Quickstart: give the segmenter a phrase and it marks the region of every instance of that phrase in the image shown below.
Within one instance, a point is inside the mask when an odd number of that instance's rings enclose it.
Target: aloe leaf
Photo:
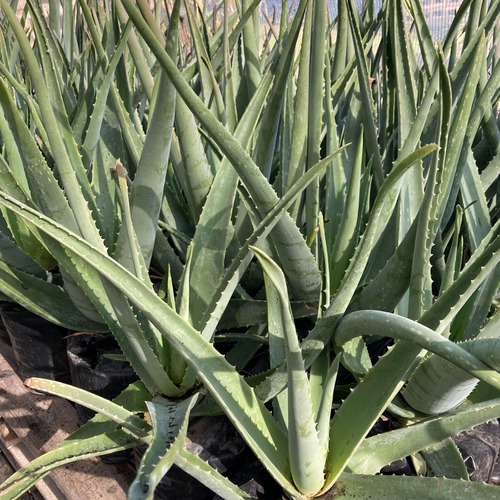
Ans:
[[[114,249],[119,231],[121,221],[118,214],[119,196],[117,187],[113,179],[113,174],[118,157],[126,154],[126,146],[123,141],[116,115],[110,108],[106,107],[104,120],[101,127],[100,136],[97,145],[95,159],[92,168],[91,186],[99,212],[95,214],[97,226],[107,248]],[[116,144],[116,149],[112,146]]]
[[[381,311],[357,311],[344,317],[335,331],[334,340],[339,346],[358,336],[371,334],[388,336],[417,344],[421,347],[434,353],[454,364],[471,374],[489,383],[495,387],[500,387],[500,376],[486,364],[467,352],[463,348],[423,325],[406,318]]]
[[[21,119],[16,106],[5,84],[4,80],[0,78],[0,102],[22,158],[25,171],[28,176],[35,200],[43,213],[51,215],[55,220],[76,231],[77,225],[64,194],[49,168],[25,122]]]
[[[470,261],[458,279],[452,284],[426,313],[420,319],[421,323],[431,328],[436,328],[440,332],[444,331],[453,317],[478,287],[496,265],[499,241],[494,242],[475,253],[477,258]],[[402,346],[396,346],[395,350],[401,358],[400,366],[396,371],[402,374],[406,372],[403,356],[408,360],[418,360],[419,349],[412,349]],[[390,356],[386,356],[380,360],[371,372],[376,373],[380,370],[386,369],[385,364],[392,364],[394,359]],[[357,392],[363,392],[371,389],[366,379]],[[341,409],[347,411],[348,406],[345,402]],[[395,358],[396,354],[391,353]],[[339,415],[344,413],[340,411]],[[394,373],[394,377],[398,376]]]
[[[415,120],[403,144],[401,151],[398,156],[403,157],[413,150],[418,144],[429,123],[430,117],[434,118],[433,111],[437,108],[436,97],[437,92],[449,93],[450,82],[448,73],[445,66],[444,56],[438,49],[438,56],[439,66],[432,74],[426,87],[416,115]],[[447,117],[450,110],[444,107],[443,111],[444,117]],[[431,122],[433,126],[440,122]],[[448,100],[444,99],[444,104],[447,104]],[[434,134],[438,131],[433,129]]]
[[[178,453],[175,459],[175,464],[191,476],[196,479],[210,489],[219,496],[226,500],[250,500],[254,497],[252,497],[237,487],[215,469],[201,459],[198,455],[191,453],[184,448],[181,448]]]
[[[361,97],[363,105],[363,115],[364,131],[366,139],[366,147],[373,161],[373,175],[378,188],[382,185],[384,178],[381,155],[378,145],[376,125],[374,118],[374,105],[371,93],[371,87],[369,79],[367,63],[362,43],[362,38],[359,25],[359,17],[353,1],[351,0],[346,3],[350,25],[353,36],[354,46],[356,53],[356,60],[358,71]]]
[[[457,277],[457,268],[460,269],[462,256],[458,254],[460,240],[460,232],[463,216],[463,209],[458,205],[455,212],[453,237],[452,241],[442,278],[440,290],[440,294],[450,286]]]
[[[349,370],[354,376],[358,380],[364,377],[368,372],[372,366],[372,364],[368,350],[363,339],[360,338],[347,343],[342,348],[341,359],[343,366]]]
[[[138,237],[135,231],[131,208],[129,198],[126,173],[124,168],[120,161],[118,160],[114,169],[115,176],[121,197],[122,213],[123,220],[120,233],[122,238],[121,242],[123,247],[117,249],[115,257],[119,262],[123,262],[125,266],[130,268],[131,272],[142,280],[145,284],[150,284],[147,267]],[[127,254],[130,260],[123,261],[123,253]]]
[[[64,0],[62,10],[62,40],[64,52],[67,58],[70,60],[73,54],[75,37],[73,21],[73,6],[71,0]]]
[[[495,313],[491,316],[485,326],[481,330],[477,336],[476,339],[483,338],[493,338],[498,336],[498,326],[500,319],[499,309],[497,309]]]
[[[228,158],[250,193],[262,216],[265,216],[278,200],[277,196],[271,186],[255,164],[245,152],[241,146],[221,123],[217,121],[196,95],[182,76],[171,59],[151,31],[146,25],[142,17],[129,0],[124,0],[123,3],[135,25],[143,27],[142,35],[157,57],[159,62],[168,74],[179,93],[199,121]],[[272,238],[280,256],[280,262],[290,282],[295,298],[311,298],[317,295],[320,283],[318,267],[300,232],[290,217],[285,214],[276,226]]]
[[[138,135],[144,138],[144,131],[142,122],[145,102],[140,107],[136,103],[138,97],[133,91],[135,88],[134,67],[126,53],[125,57],[121,58],[116,69],[116,77],[113,83],[111,96],[114,102],[118,96],[123,102],[124,108],[127,112],[131,122]],[[104,14],[104,18],[110,20],[104,27],[103,33],[99,38],[102,42],[104,50],[108,59],[112,56],[116,43],[119,38],[121,29],[115,15]],[[99,42],[95,42],[98,53],[101,50],[97,47]],[[97,23],[98,31],[102,30],[99,25],[101,23]],[[99,3],[97,8],[99,11]],[[88,26],[88,18],[86,20]]]
[[[287,167],[283,172],[285,188],[284,192],[301,177],[304,171],[307,147],[307,129],[309,102],[309,74],[311,43],[311,35],[313,12],[313,8],[308,8],[305,15],[300,52],[297,80],[297,88],[294,100],[292,134],[293,139],[290,146],[290,154]],[[291,209],[292,216],[296,219],[298,212],[299,206],[298,201]]]
[[[26,203],[35,204],[41,198],[40,207],[49,213],[53,211],[62,219],[76,227],[68,205],[60,188],[50,172],[33,137],[20,116],[2,78],[0,80],[0,102],[3,112],[0,111],[0,119],[3,138],[8,156],[9,164],[0,156],[0,173],[3,189],[18,199]],[[51,269],[56,265],[54,260],[35,233],[22,222],[3,210],[3,215],[12,235],[21,249],[42,266],[47,269]],[[54,203],[51,207],[41,195],[44,189],[54,195]],[[23,175],[16,174],[16,156],[22,164]]]
[[[132,25],[129,23],[124,29],[122,36],[108,65],[103,79],[99,83],[93,108],[89,123],[86,130],[85,139],[81,147],[81,150],[85,167],[89,168],[95,156],[95,152],[99,139],[102,125],[105,115],[106,106],[110,89],[115,73],[116,68],[122,55],[131,32]]]
[[[107,327],[102,324],[94,322],[85,316],[75,307],[68,294],[61,288],[45,280],[9,266],[4,263],[3,251],[2,256],[2,262],[0,262],[0,291],[9,298],[35,314],[44,318],[51,322],[72,330],[82,331],[103,332],[108,331]]]
[[[56,448],[34,460],[15,473],[0,486],[0,493],[3,500],[14,500],[27,491],[38,481],[48,474],[53,469],[81,459],[91,458],[130,448],[139,444],[138,438],[124,430],[115,430],[104,434],[73,441],[69,438]]]
[[[415,319],[419,319],[423,312],[429,308],[432,302],[432,284],[430,263],[433,243],[435,238],[437,215],[440,209],[440,199],[439,195],[446,187],[444,183],[446,155],[447,154],[449,126],[451,111],[451,90],[449,80],[444,69],[444,63],[439,53],[439,67],[441,86],[438,125],[440,150],[431,164],[421,205],[418,216],[415,241],[415,246],[413,250],[412,267],[409,284],[409,294],[408,317]]]
[[[287,354],[284,333],[284,326],[282,320],[280,308],[278,306],[280,299],[277,291],[271,280],[265,272],[264,275],[264,281],[266,292],[267,325],[269,344],[269,361],[271,370],[285,362]],[[288,392],[284,391],[273,398],[273,415],[286,433],[289,423],[289,409]]]
[[[327,311],[325,317],[329,316],[338,307],[337,300],[341,301],[344,305],[342,306],[344,311],[354,294],[355,289],[358,285],[374,244],[380,236],[382,230],[388,222],[394,206],[393,202],[399,190],[401,178],[409,168],[436,149],[436,145],[427,145],[410,154],[405,158],[398,161],[397,165],[395,165],[390,175],[382,185],[372,208],[366,229],[350,263],[343,281],[336,295],[337,299],[334,298]]]
[[[130,197],[132,222],[140,245],[146,268],[148,268],[152,255],[160,209],[168,162],[175,109],[176,92],[166,73],[162,72],[160,76],[160,86],[141,156],[134,179]],[[178,34],[178,18],[181,0],[177,0],[174,7],[167,37],[167,49],[171,55],[176,54]],[[121,262],[129,262],[133,257],[129,252],[130,247],[126,243],[126,234],[119,235],[115,256]]]
[[[201,380],[217,401],[221,405],[238,430],[276,480],[288,491],[292,492],[296,491],[291,482],[288,461],[288,457],[282,454],[287,447],[284,435],[271,415],[244,380],[224,358],[195,330],[162,301],[154,292],[107,255],[94,248],[89,243],[50,220],[0,193],[2,203],[37,225],[42,231],[66,245],[71,251],[97,270],[137,307],[141,309],[146,317],[150,320],[196,372]]]
[[[258,49],[258,9],[253,9],[251,18],[243,27],[243,47],[245,59],[245,65],[244,69],[245,73],[245,78],[247,83],[248,101],[249,102],[258,86],[261,78],[260,69]],[[251,0],[242,0],[241,8],[243,12],[250,10],[252,4]]]
[[[33,121],[39,129],[40,135],[45,145],[48,142],[47,137],[40,118],[40,112],[39,107],[30,92],[26,87],[24,83],[19,81],[18,76],[13,74],[5,64],[0,59],[0,71],[5,79],[16,92],[24,108],[27,108],[32,115]]]
[[[257,324],[265,324],[267,321],[267,305],[265,300],[243,299],[233,298],[228,303],[222,317],[219,322],[219,329],[224,330],[234,329],[247,326],[251,326]],[[291,301],[292,314],[296,318],[301,318],[313,316],[317,314],[307,301]]]
[[[330,303],[331,297],[330,291],[331,287],[331,282],[330,267],[328,263],[330,259],[329,254],[328,243],[326,234],[324,217],[322,212],[319,212],[318,219],[319,244],[321,251],[321,256],[322,260],[321,264],[322,282],[322,295],[321,293],[318,309],[318,316],[321,316],[322,310],[325,306],[325,305]]]
[[[425,18],[421,3],[415,0],[410,0],[409,5],[409,9],[413,19],[418,40],[421,51],[423,61],[427,75],[431,75],[437,61],[437,52],[433,42],[433,38]]]
[[[0,261],[6,266],[22,271],[26,273],[40,278],[46,276],[46,271],[23,251],[15,241],[13,241],[9,230],[5,221],[0,218]]]
[[[134,435],[124,429],[115,430],[119,424],[108,419],[101,414],[97,414],[94,418],[89,421],[48,452],[24,466],[0,486],[0,492],[6,499],[14,499],[18,497],[55,468],[81,459],[90,458],[130,448],[138,445],[142,442]],[[131,411],[144,411],[144,400],[148,398],[148,393],[140,383],[134,383],[122,392],[114,401]]]
[[[464,0],[460,5],[458,9],[453,18],[451,25],[448,30],[446,34],[442,43],[443,47],[443,52],[447,58],[451,56],[453,51],[453,46],[456,45],[455,41],[459,34],[464,22],[468,14],[468,11],[471,5],[472,0]],[[453,67],[456,62],[451,65]]]
[[[179,314],[187,323],[192,324],[190,316],[190,310],[191,300],[190,293],[191,273],[192,251],[192,247],[188,247],[184,269],[179,286],[175,304],[175,308]],[[175,351],[171,351],[169,367],[169,376],[177,385],[181,384],[185,377],[191,378],[189,374],[190,369],[183,358]]]
[[[148,62],[148,54],[143,49],[136,33],[132,31],[127,41],[133,61],[142,85],[142,87],[147,97],[151,101],[153,92],[154,80]],[[127,15],[125,10],[120,2],[116,2],[115,6],[118,17],[123,24],[126,24]]]
[[[454,408],[464,401],[469,395],[477,384],[478,380],[443,358],[435,356],[429,356],[417,369],[402,392],[404,398],[414,409],[427,414],[439,414]],[[497,372],[500,368],[497,338],[485,338],[463,342],[458,345]]]
[[[174,174],[175,167],[173,165],[178,165],[180,161],[180,150],[178,146],[176,137],[174,136],[172,142],[171,153],[172,161],[172,169],[167,172],[168,177],[164,187],[164,195],[161,207],[161,217],[158,222],[160,226],[172,235],[172,240],[171,244],[178,252],[181,255],[185,254],[187,246],[191,240],[195,229],[188,215],[189,213],[186,202],[179,190],[176,177]],[[159,261],[156,260],[157,266]]]
[[[70,228],[77,228],[73,215],[57,182],[50,172],[37,146],[32,139],[29,132],[24,124],[16,119],[16,113],[9,105],[8,97],[4,95],[4,109],[10,109],[13,129],[19,133],[18,141],[23,146],[21,150],[26,159],[25,163],[35,189],[36,194],[40,193],[41,206],[55,218]],[[71,282],[66,279],[66,286],[70,290],[71,296],[85,314],[98,321],[102,320],[93,307],[83,295],[82,291],[75,287],[71,288]],[[84,289],[88,287],[91,282],[89,273],[77,266],[76,275]],[[57,256],[59,262],[65,265],[68,261],[68,256],[58,251],[56,247],[50,244],[52,253]],[[97,285],[93,282],[93,295],[102,286],[99,281]],[[68,268],[76,267],[73,263]],[[102,328],[96,326],[96,331]],[[86,279],[80,279],[86,275]],[[80,301],[80,296],[84,301]]]
[[[470,242],[473,251],[478,247],[490,228],[490,218],[487,203],[482,184],[475,161],[469,149],[473,142],[473,138],[493,97],[493,89],[497,88],[500,75],[500,69],[496,67],[484,88],[477,102],[470,118],[459,163],[464,165],[460,187],[460,191],[463,204],[467,207],[465,214]],[[499,276],[498,271],[493,274],[460,315],[461,320],[457,321],[456,328],[453,328],[454,332],[460,331],[458,338],[471,338],[477,334],[488,313],[489,305],[496,292]]]
[[[8,162],[8,169],[18,187],[26,197],[30,197],[30,190],[25,172],[22,163],[22,158],[16,143],[12,132],[9,128],[5,117],[2,112],[0,115],[0,131],[4,144],[4,148],[2,162],[7,161],[3,158],[6,158]]]
[[[330,446],[326,464],[326,471],[325,490],[337,482],[341,473],[356,450],[387,406],[391,402],[422,357],[425,351],[416,346],[403,343],[397,343],[394,347],[389,349],[388,353],[380,358],[370,371],[363,378],[363,382],[357,385],[345,400],[335,414],[330,424]],[[380,384],[380,373],[384,374],[384,384]]]
[[[403,2],[393,1],[389,7],[392,26],[388,28],[390,33],[393,50],[393,61],[396,83],[397,121],[399,148],[405,142],[412,129],[412,125],[416,115],[417,102],[414,78],[415,71],[409,48],[408,32],[406,28],[406,22],[403,11]],[[399,201],[400,209],[397,221],[396,237],[399,242],[409,229],[421,206],[424,194],[423,189],[423,175],[421,169],[413,169],[405,175],[401,189]],[[410,309],[414,304],[422,305],[422,297],[408,297]],[[425,290],[422,283],[414,287],[410,286],[410,294],[415,288],[421,296],[425,296]],[[424,266],[416,267],[414,274],[420,275],[423,271],[424,276],[430,273],[430,269],[423,269]],[[399,312],[408,307],[407,302],[401,302],[399,306]],[[421,241],[418,237],[417,242]]]
[[[467,124],[471,115],[471,111],[480,73],[481,66],[484,60],[485,42],[483,37],[478,42],[474,55],[460,99],[457,103],[453,119],[449,129],[448,151],[445,166],[445,178],[443,195],[445,202],[443,200],[439,215],[439,219],[444,224],[448,221],[454,209],[459,186],[459,182],[464,167],[463,156],[461,159],[462,149],[468,155]]]
[[[152,500],[154,496],[154,490],[174,462],[177,455],[182,447],[187,431],[190,410],[196,402],[198,395],[196,394],[187,399],[179,401],[170,401],[160,397],[154,398],[151,402],[147,402],[148,412],[151,419],[152,431],[151,443],[142,457],[137,474],[129,489],[128,496],[129,500]]]
[[[394,67],[396,75],[396,91],[398,106],[398,120],[399,138],[400,146],[404,143],[412,126],[416,113],[416,91],[414,77],[414,72],[411,63],[408,34],[403,12],[403,2],[397,1],[390,1],[390,19],[393,29],[388,29],[392,36]],[[413,186],[417,189],[420,186]]]
[[[281,118],[286,86],[289,81],[293,66],[294,49],[299,36],[303,13],[306,7],[307,2],[302,1],[299,4],[290,27],[284,33],[272,58],[272,65],[277,60],[277,64],[275,80],[262,118],[260,124],[258,135],[256,138],[256,147],[253,156],[255,162],[261,169],[267,179],[270,179],[272,174],[272,165],[275,152],[277,148],[276,144]],[[302,131],[302,136],[306,131]]]
[[[326,2],[312,2],[310,7],[313,11],[313,15],[310,46],[309,87],[307,143],[306,169],[315,164],[320,160],[321,137],[323,116],[323,108],[325,52],[326,18]],[[318,223],[319,201],[319,180],[315,180],[306,190],[305,208],[306,218],[306,235],[312,234]],[[313,247],[313,254],[317,256],[318,250],[316,242]]]
[[[7,259],[15,266],[26,269],[31,268],[35,274],[44,274],[44,269],[53,269],[56,264],[54,260],[38,237],[36,231],[7,210],[2,209],[1,221],[2,245],[2,257]],[[10,164],[14,155],[18,153],[17,146],[10,134],[3,134],[4,143],[7,150],[14,149],[8,156],[9,163],[0,155],[0,179],[4,190],[25,203],[33,204],[29,187],[25,189],[22,185],[26,180],[16,178]],[[0,129],[5,124],[0,109]]]
[[[151,401],[152,397],[142,382],[136,381],[128,386],[116,397],[111,401],[115,404],[135,414],[145,413],[147,410],[146,402]],[[66,440],[74,440],[85,439],[118,429],[120,424],[101,413],[96,413],[92,418],[71,434]],[[47,453],[50,453],[65,445],[65,441],[64,440]],[[143,442],[148,442],[148,438],[145,438]],[[139,444],[138,440],[135,444]]]
[[[20,220],[4,209],[1,210],[2,225],[6,224],[4,232],[11,235],[18,247],[19,251],[17,255],[19,259],[17,266],[26,265],[29,267],[35,266],[35,269],[38,274],[43,274],[44,269],[53,270],[56,265],[53,257],[42,243],[37,235],[37,231],[27,225],[24,221]],[[31,264],[27,262],[31,260]]]
[[[358,237],[359,223],[358,213],[361,209],[360,204],[361,175],[363,155],[363,140],[361,132],[356,152],[356,157],[350,179],[345,204],[350,209],[343,212],[337,234],[329,258],[331,273],[331,281],[330,290],[333,295],[336,292],[342,280],[354,252]]]
[[[223,274],[225,256],[231,223],[230,219],[236,193],[237,179],[232,169],[223,161],[214,179],[191,243],[192,253],[192,273],[199,278],[196,283],[190,282],[191,312],[191,322],[197,328],[203,328],[203,318],[210,303],[213,299],[214,290],[220,282]]]
[[[255,247],[250,247],[255,254],[268,278],[267,284],[273,287],[273,295],[277,296],[278,303],[274,314],[279,316],[282,327],[282,335],[285,341],[288,372],[288,433],[290,464],[292,477],[297,488],[305,495],[314,495],[320,490],[324,480],[324,475],[323,471],[326,448],[322,448],[317,433],[313,409],[308,375],[305,369],[297,334],[291,313],[284,275],[278,266],[263,252]]]
[[[350,28],[346,3],[340,1],[338,5],[337,20],[338,32],[334,48],[334,52],[332,72],[332,81],[336,81],[344,70],[348,61],[346,58],[348,53],[347,48]],[[356,63],[353,59],[351,62]]]
[[[387,464],[421,450],[428,446],[495,418],[498,414],[500,400],[496,399],[484,403],[469,405],[439,417],[431,418],[415,424],[374,436],[365,439],[349,462],[348,466],[349,472],[365,474],[374,474]]]
[[[261,0],[253,0],[248,8],[240,16],[238,10],[234,10],[228,17],[228,25],[235,25],[229,34],[228,41],[228,48],[235,48],[237,51],[238,40],[240,39],[243,28],[248,21],[253,15]],[[213,36],[210,41],[210,53],[214,55],[212,59],[212,63],[213,67],[217,67],[223,62],[224,54],[222,49],[223,45],[223,29],[219,29]],[[183,74],[187,80],[191,80],[196,75],[197,69],[197,61],[193,60],[192,62],[188,63],[183,71]]]
[[[463,497],[464,494],[473,496],[478,499],[489,500],[497,495],[497,486],[480,483],[466,482],[462,480],[422,477],[400,476],[375,476],[343,473],[335,484],[321,499],[326,500],[332,500],[340,495],[347,500],[387,500],[389,491],[396,498],[404,498],[408,500],[420,500],[425,497],[435,498],[438,490],[440,500],[452,500]]]
[[[456,407],[465,400],[477,384],[477,379],[461,369],[440,357],[436,356],[429,356],[418,367],[403,390],[402,395],[407,403],[414,409],[420,413],[432,415],[444,413]]]
[[[447,438],[442,441],[432,444],[419,452],[425,460],[436,477],[446,477],[450,479],[458,479],[469,480],[469,475],[463,458],[457,446],[451,438]]]
[[[122,292],[110,283],[106,282],[106,293],[112,305],[112,313],[106,311],[106,321],[119,344],[124,354],[133,368],[148,388],[151,394],[161,393],[166,395],[175,397],[180,395],[185,391],[175,385],[165,372],[163,367],[146,336],[150,330],[141,326],[137,316]],[[156,334],[155,329],[151,333]]]
[[[351,144],[350,150],[347,150],[342,157],[342,183],[340,187],[342,188],[342,195],[344,198],[351,175],[354,168],[354,163],[356,160],[356,149],[360,139],[359,133],[363,128],[363,121],[362,110],[363,104],[360,97],[359,83],[357,79],[345,100],[349,100],[349,105],[346,111],[345,122],[343,136],[341,136],[342,142]],[[345,204],[345,198],[341,204]],[[336,135],[339,132],[335,131]]]
[[[233,75],[233,70],[231,66],[231,62],[229,42],[229,10],[228,1],[224,0],[223,23],[223,44],[222,48],[223,52],[223,65],[225,69],[223,81],[223,85],[225,108],[225,114],[229,131],[233,132],[236,126],[238,120],[236,104],[236,97],[234,80]]]
[[[210,57],[206,47],[203,42],[198,23],[195,21],[192,10],[195,7],[186,3],[185,10],[189,24],[191,34],[191,38],[196,56],[199,76],[204,103],[210,107],[209,103],[214,97],[217,104],[217,114],[219,119],[223,121],[223,109],[219,109],[222,99],[220,93],[210,61]]]
[[[318,433],[321,449],[328,449],[329,441],[329,436],[332,406],[335,385],[339,369],[340,360],[340,356],[336,356],[329,368],[323,383],[323,392],[317,414],[317,425]]]
[[[39,156],[35,156],[34,160],[29,161],[31,157],[27,156],[27,172],[37,172],[33,174],[35,180],[40,179],[40,183],[39,190],[46,188],[48,193],[54,193],[54,207],[56,217],[59,217],[69,223],[73,220],[68,205],[64,205],[65,199],[55,179],[51,174],[42,158],[41,162],[38,161],[41,157],[40,153],[34,144],[26,143],[25,153],[36,151]],[[29,231],[28,235],[28,239],[24,238],[22,232],[18,235],[24,239],[20,242],[21,248],[26,244],[29,245],[29,249],[33,252],[33,257],[43,264],[48,265],[54,258],[57,255],[60,263],[67,262],[67,256],[58,254],[58,248],[45,241],[45,246],[50,247],[51,255],[48,261],[44,255],[44,247],[36,243],[34,247],[32,243],[34,234],[40,241],[44,238],[36,233],[36,229],[32,228],[28,230],[24,224],[19,221],[14,221],[16,231],[22,230]],[[66,284],[72,300],[83,313],[86,316],[97,323],[102,322],[102,319],[93,306],[83,294],[81,290],[71,288],[72,281],[68,279]],[[10,176],[3,175],[3,185],[11,191],[10,180]],[[18,199],[23,197],[16,189],[14,192]],[[60,267],[61,274],[65,276],[64,268]],[[43,203],[42,207],[49,207],[49,203]],[[57,203],[62,200],[62,207]],[[27,129],[19,128],[28,133]],[[77,277],[81,277],[77,270]],[[69,213],[69,217],[64,216]],[[14,293],[18,294],[18,290]],[[34,145],[34,148],[29,148]]]
[[[129,167],[131,171],[135,170],[136,166],[139,162],[145,139],[142,129],[137,130],[133,120],[127,110],[123,101],[120,97],[116,88],[115,87],[113,82],[110,90],[114,112],[119,124],[123,139],[132,160],[132,164]]]
[[[145,438],[150,430],[148,424],[143,420],[121,406],[106,399],[79,388],[51,380],[42,379],[33,377],[26,380],[25,385],[29,388],[59,396],[86,407],[102,414],[121,425],[139,438]]]
[[[409,232],[394,254],[389,260],[386,266],[379,273],[367,287],[365,287],[359,295],[353,299],[350,309],[369,308],[374,308],[375,303],[377,309],[393,310],[407,287],[410,274],[410,269],[409,265],[412,252],[411,248],[414,244],[415,238],[416,225],[414,224]],[[446,140],[441,149],[443,151],[446,144]],[[391,287],[385,286],[390,283]],[[441,154],[441,159],[445,156]]]
[[[183,183],[184,193],[188,201],[188,206],[191,213],[192,220],[198,222],[207,194],[213,181],[213,176],[195,120],[191,112],[182,99],[178,98],[176,104],[175,126],[179,140],[179,146],[182,157],[182,161],[180,165],[181,172],[177,172],[182,183]]]
[[[478,246],[479,242],[489,229],[489,219],[487,206],[482,184],[477,169],[475,162],[470,152],[477,131],[482,121],[493,98],[494,89],[498,87],[500,76],[500,68],[496,67],[492,73],[474,106],[473,110],[468,121],[468,126],[464,138],[464,142],[458,163],[462,166],[462,180],[460,180],[459,185],[463,200],[464,206],[468,206],[474,200],[480,201],[469,207],[470,211],[466,211],[466,217],[468,224],[468,232],[474,249]]]

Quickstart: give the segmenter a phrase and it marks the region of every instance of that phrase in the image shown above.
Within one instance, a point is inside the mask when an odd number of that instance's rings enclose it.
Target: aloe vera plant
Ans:
[[[339,1],[337,22],[329,24],[324,2],[302,0],[289,21],[284,1],[278,40],[272,45],[256,21],[259,1],[243,2],[232,15],[228,1],[201,20],[191,2],[183,2],[190,38],[179,27],[180,0],[173,2],[166,22],[142,0],[116,0],[108,13],[101,4],[77,3],[74,14],[83,36],[74,39],[69,25],[59,22],[55,11],[45,20],[37,1],[28,1],[30,25],[0,0],[5,26],[0,48],[1,205],[3,214],[0,292],[40,314],[72,328],[111,330],[140,379],[112,402],[52,381],[29,379],[28,386],[64,397],[97,411],[98,415],[60,445],[17,472],[0,487],[1,498],[16,498],[55,467],[71,461],[144,444],[148,445],[128,498],[153,498],[155,486],[174,462],[225,499],[248,498],[247,494],[183,447],[190,415],[209,407],[225,414],[289,498],[379,498],[435,495],[437,483],[442,498],[456,498],[466,491],[485,499],[499,494],[494,486],[471,483],[451,436],[500,416],[497,295],[500,284],[496,105],[499,73],[495,48],[500,1],[493,1],[486,10],[465,1],[441,46],[434,45],[419,2],[386,0],[376,13],[372,2],[365,2],[362,17],[351,0]],[[374,475],[385,465],[404,456],[426,456],[434,474],[448,478],[400,478]],[[264,344],[270,371],[245,378],[239,370]],[[401,428],[370,438],[368,434],[383,412]],[[396,339],[380,359],[370,359],[371,337]],[[451,44],[465,15],[469,15],[463,47]],[[406,14],[412,16],[419,52],[411,44]],[[217,349],[219,339],[234,341],[225,357]],[[340,363],[352,374],[349,383],[339,380]],[[41,294],[62,304],[53,314]],[[60,285],[46,279],[47,272],[62,279]]]

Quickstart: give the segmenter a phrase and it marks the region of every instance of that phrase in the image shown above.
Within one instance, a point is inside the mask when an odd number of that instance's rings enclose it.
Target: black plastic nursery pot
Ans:
[[[78,387],[110,400],[117,396],[131,383],[137,380],[137,376],[128,362],[109,358],[108,355],[122,354],[115,339],[110,335],[106,336],[80,333],[72,335],[68,339],[67,352],[71,375],[72,384]],[[124,450],[100,457],[103,463],[117,463],[131,461],[133,453],[129,450]],[[76,404],[76,408],[79,421],[83,424],[94,416],[95,412],[83,406]]]
[[[72,335],[68,338],[67,353],[71,375],[72,384],[78,387],[110,400],[117,396],[131,383],[137,380],[137,376],[128,362],[109,358],[108,355],[120,355],[121,351],[115,339],[110,335],[80,333]],[[85,423],[94,416],[95,412],[77,404],[76,407],[81,423]]]
[[[13,303],[3,302],[0,306],[0,315],[8,335],[16,364],[13,368],[22,380],[32,377],[38,377],[70,383],[70,376],[66,350],[66,342],[67,330],[51,323]]]
[[[9,336],[4,324],[0,316],[0,342],[1,342],[9,346],[11,346],[11,344]]]

